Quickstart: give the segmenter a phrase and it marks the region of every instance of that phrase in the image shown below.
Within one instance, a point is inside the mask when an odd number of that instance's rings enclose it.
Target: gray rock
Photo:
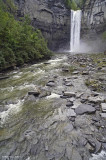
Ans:
[[[70,159],[75,160],[82,160],[81,156],[77,150],[75,149],[73,149],[72,154],[72,158]]]
[[[9,109],[4,106],[1,106],[0,104],[0,112],[7,111]]]
[[[63,92],[63,96],[74,97],[77,95],[73,92]]]
[[[55,86],[55,83],[53,82],[48,82],[46,85],[46,86],[53,87]]]
[[[82,75],[89,75],[89,72],[85,71],[84,72],[83,70]]]
[[[95,113],[96,109],[95,111],[95,108],[90,105],[85,104],[81,104],[83,105],[79,105],[76,109],[75,107],[75,113],[79,115],[86,113],[91,114],[91,113]]]
[[[36,89],[32,91],[30,91],[29,90],[28,95],[35,95],[33,96],[38,97],[40,93],[41,92],[37,89]]]
[[[95,154],[99,152],[100,152],[102,146],[100,142],[96,139],[91,139],[93,138],[89,139],[88,140],[89,144],[94,148],[94,152]]]
[[[73,102],[69,101],[70,102],[67,102],[66,106],[69,107],[73,106]]]
[[[100,114],[102,118],[106,118],[106,113],[100,113]]]
[[[102,112],[106,112],[106,103],[101,103],[102,111]]]
[[[42,91],[42,93],[38,96],[41,98],[51,95],[51,92],[49,91]]]
[[[73,130],[73,126],[70,122],[70,124],[68,124],[64,127],[64,131],[67,133],[69,133]]]
[[[100,103],[104,102],[105,98],[101,96],[92,97],[94,96],[88,98],[89,103],[90,102],[92,102],[96,104],[96,103]]]
[[[74,85],[70,82],[65,84],[67,86],[72,86]]]
[[[36,97],[33,95],[29,95],[27,99],[29,101],[36,101]]]
[[[44,62],[45,66],[46,65],[50,64],[50,62]]]
[[[62,71],[65,72],[69,72],[69,69],[67,68],[62,68]]]
[[[79,74],[79,71],[74,71],[73,74]]]
[[[76,112],[75,114],[74,110],[69,108],[70,109],[65,110],[67,111],[67,117],[76,117]]]

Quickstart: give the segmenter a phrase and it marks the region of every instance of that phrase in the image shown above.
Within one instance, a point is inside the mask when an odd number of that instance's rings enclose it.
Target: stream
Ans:
[[[6,73],[6,75],[8,78],[0,80],[0,160],[106,160],[106,56],[104,55],[100,56],[100,63],[95,64],[91,55],[84,55],[76,54],[72,55],[68,53],[64,54],[58,54],[52,57],[52,59],[47,61],[36,64],[31,65]],[[92,82],[92,87],[88,86],[88,79],[90,84]],[[92,81],[96,80],[95,86]],[[101,66],[96,65],[101,64],[103,62]]]

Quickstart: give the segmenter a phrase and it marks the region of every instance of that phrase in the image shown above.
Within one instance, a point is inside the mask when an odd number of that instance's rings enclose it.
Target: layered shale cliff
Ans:
[[[70,11],[67,9],[66,8],[64,4],[64,0],[15,0],[15,2],[18,7],[18,17],[25,16],[23,15],[28,14],[30,17],[32,21],[32,25],[36,28],[40,29],[42,32],[45,38],[48,42],[48,45],[50,49],[55,50],[63,47],[64,46],[68,45],[70,38]]]
[[[82,32],[85,37],[86,34],[89,38],[93,38],[102,33],[106,30],[106,0],[86,0],[86,1],[83,12],[82,19]]]

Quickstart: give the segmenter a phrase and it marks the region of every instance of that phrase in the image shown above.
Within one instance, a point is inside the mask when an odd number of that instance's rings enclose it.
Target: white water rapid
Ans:
[[[70,23],[71,21],[70,28],[70,51],[73,52],[78,52],[79,51],[80,43],[80,36],[81,22],[81,10],[79,10],[75,11],[71,10],[71,19]]]

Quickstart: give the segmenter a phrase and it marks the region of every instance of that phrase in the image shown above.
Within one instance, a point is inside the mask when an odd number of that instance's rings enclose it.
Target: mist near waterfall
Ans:
[[[106,41],[104,41],[99,38],[98,38],[94,40],[88,40],[82,39],[80,40],[80,44],[79,51],[77,52],[82,53],[89,53],[104,52],[106,49],[106,45],[105,47]]]

